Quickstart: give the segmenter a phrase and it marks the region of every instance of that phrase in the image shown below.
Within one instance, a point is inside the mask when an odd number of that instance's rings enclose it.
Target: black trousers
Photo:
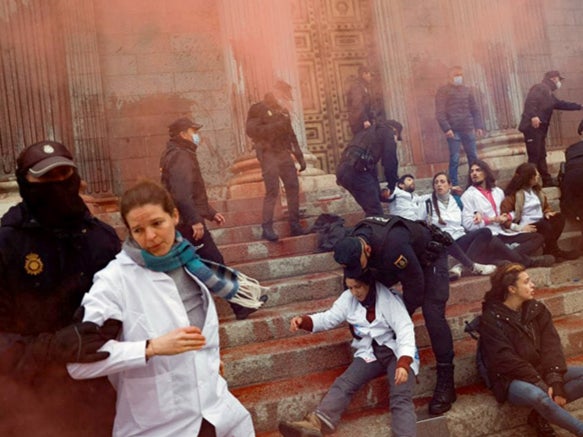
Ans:
[[[257,156],[260,163],[265,187],[265,196],[263,205],[262,220],[263,225],[272,225],[275,206],[279,192],[279,179],[282,180],[285,190],[288,208],[288,217],[290,223],[299,223],[299,181],[295,165],[289,150],[256,150]]]
[[[376,172],[376,167],[370,171],[364,172],[356,171],[348,162],[344,162],[339,165],[336,173],[337,179],[337,184],[348,190],[364,211],[366,216],[383,216],[383,211],[380,199],[380,192],[379,181]]]
[[[536,165],[544,184],[548,184],[553,179],[549,172],[546,160],[546,138],[548,130],[548,124],[541,124],[539,128],[537,129],[530,127],[523,133],[527,151],[528,158],[528,162]]]
[[[470,268],[473,267],[473,263],[478,261],[487,249],[493,236],[490,230],[486,228],[482,228],[474,231],[469,232],[456,240],[452,245],[448,247],[448,254],[452,256],[462,263],[466,267]]]
[[[565,226],[565,218],[560,212],[547,219],[545,218],[533,224],[537,227],[537,232],[543,236],[544,240],[544,254],[552,254],[559,249],[557,242]]]
[[[531,255],[542,246],[544,240],[541,234],[535,233],[522,233],[510,236],[506,236],[501,234],[497,236],[493,236],[486,251],[479,257],[478,262],[500,265],[505,262],[519,263],[528,267],[532,264]],[[512,244],[515,243],[519,245],[512,249],[506,244]]]
[[[204,227],[204,234],[202,238],[198,240],[193,240],[193,233],[191,224],[179,223],[177,229],[183,237],[196,247],[200,246],[202,247],[197,248],[197,253],[201,258],[218,263],[224,264],[224,259],[213,238],[205,224]]]

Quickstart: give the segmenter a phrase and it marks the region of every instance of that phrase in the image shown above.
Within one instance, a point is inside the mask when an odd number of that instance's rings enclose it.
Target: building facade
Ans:
[[[261,179],[250,141],[243,132],[248,107],[261,98],[279,78],[293,85],[292,111],[295,129],[308,158],[309,168],[302,179],[331,178],[342,150],[350,138],[344,94],[360,63],[368,64],[374,72],[373,92],[389,117],[404,124],[403,140],[398,147],[402,169],[424,178],[447,166],[447,145],[434,117],[434,92],[446,81],[448,68],[455,64],[464,67],[466,82],[477,88],[489,135],[480,142],[479,154],[501,166],[512,156],[524,160],[522,137],[516,129],[527,90],[548,70],[558,69],[567,79],[557,96],[564,99],[583,103],[583,66],[579,41],[583,35],[583,3],[577,0],[557,0],[551,5],[540,0],[264,0],[166,0],[116,0],[0,0],[0,115],[0,178],[7,179],[13,173],[15,158],[23,146],[47,137],[72,145],[92,194],[119,193],[141,177],[158,178],[160,156],[167,139],[167,125],[176,118],[188,115],[204,125],[199,156],[204,174],[216,197],[243,196],[250,190],[261,190]],[[575,128],[583,114],[567,113],[556,115],[548,143],[556,153],[575,141]]]

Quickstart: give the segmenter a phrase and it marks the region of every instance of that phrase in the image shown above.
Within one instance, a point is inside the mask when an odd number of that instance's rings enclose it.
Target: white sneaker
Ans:
[[[457,264],[450,268],[449,271],[449,280],[452,281],[458,280],[462,275],[463,268],[462,264]]]
[[[492,274],[496,269],[496,265],[485,265],[477,263],[474,263],[472,270],[473,275],[479,275],[488,276]]]

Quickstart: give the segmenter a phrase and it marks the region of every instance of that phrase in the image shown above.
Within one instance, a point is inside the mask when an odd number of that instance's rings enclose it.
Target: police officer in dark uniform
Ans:
[[[581,229],[580,251],[583,251],[583,191],[581,188],[583,185],[583,137],[582,140],[569,146],[565,152],[566,161],[564,165],[562,177],[560,179],[560,187],[561,191],[560,206],[561,212],[568,218],[572,220],[577,220]],[[577,132],[579,136],[583,136],[583,119],[579,124]]]
[[[583,109],[583,106],[577,103],[560,100],[553,93],[560,88],[564,79],[556,69],[545,73],[542,82],[531,87],[525,99],[523,113],[518,127],[519,131],[523,133],[527,151],[528,161],[536,165],[543,181],[543,187],[556,186],[557,184],[549,173],[546,158],[546,138],[554,109],[571,111]]]
[[[64,145],[49,140],[28,146],[18,157],[16,175],[23,201],[10,209],[1,219],[0,234],[0,386],[0,436],[111,436],[116,395],[106,378],[76,382],[67,375],[66,362],[90,362],[104,359],[110,354],[96,351],[109,339],[116,337],[122,322],[109,320],[101,328],[90,322],[81,323],[82,311],[77,310],[83,296],[90,288],[94,273],[105,267],[120,249],[120,241],[114,230],[91,215],[79,194],[81,180],[71,154]]]
[[[389,287],[400,281],[402,285],[404,302],[411,316],[417,308],[421,307],[437,364],[437,383],[428,409],[431,414],[441,414],[449,410],[456,397],[454,385],[453,342],[451,331],[445,317],[445,310],[449,294],[448,268],[446,247],[450,242],[449,236],[436,230],[432,231],[424,224],[394,216],[389,218],[375,217],[366,218],[356,225],[350,236],[338,242],[334,249],[334,259],[343,266],[348,277],[355,277],[367,270],[372,271],[374,278]]]
[[[266,192],[263,205],[262,220],[262,238],[272,242],[279,239],[273,228],[273,216],[279,190],[279,179],[283,180],[287,201],[291,236],[297,236],[305,233],[299,222],[299,182],[296,168],[290,154],[293,154],[300,166],[300,172],[306,169],[306,163],[291,124],[290,114],[280,102],[292,100],[291,86],[280,79],[275,85],[273,92],[266,93],[263,100],[251,106],[248,113],[246,124],[246,133],[253,140],[257,158],[260,163]]]
[[[398,163],[396,149],[396,140],[402,127],[399,123],[393,120],[376,122],[366,129],[360,130],[349,143],[342,153],[339,165],[336,170],[337,184],[348,190],[364,211],[366,216],[383,216],[383,210],[381,204],[381,192],[377,172],[377,164],[380,159],[383,166],[387,184],[382,197],[388,197],[398,179]]]

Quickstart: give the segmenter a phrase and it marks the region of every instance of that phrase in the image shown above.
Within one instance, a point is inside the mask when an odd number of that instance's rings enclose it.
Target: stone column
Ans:
[[[279,78],[291,84],[293,100],[290,109],[293,127],[309,167],[301,176],[321,173],[312,166],[316,159],[307,152],[306,139],[294,41],[291,4],[288,0],[269,1],[257,0],[224,0],[220,2],[221,29],[226,53],[226,67],[234,115],[234,126],[237,143],[237,158],[231,170],[235,174],[228,183],[228,197],[249,197],[263,194],[263,186],[260,170],[250,141],[245,134],[245,123],[248,110],[252,104],[262,99],[265,93],[270,90]]]
[[[402,145],[398,148],[400,167],[411,165],[416,162],[421,162],[423,158],[421,147],[420,125],[418,119],[415,115],[415,108],[408,108],[407,102],[415,102],[412,93],[413,88],[411,67],[409,63],[403,38],[405,34],[403,26],[404,22],[400,1],[373,0],[373,14],[375,21],[375,30],[380,59],[379,66],[381,73],[383,97],[387,118],[395,119],[403,124],[406,128],[407,132]]]

